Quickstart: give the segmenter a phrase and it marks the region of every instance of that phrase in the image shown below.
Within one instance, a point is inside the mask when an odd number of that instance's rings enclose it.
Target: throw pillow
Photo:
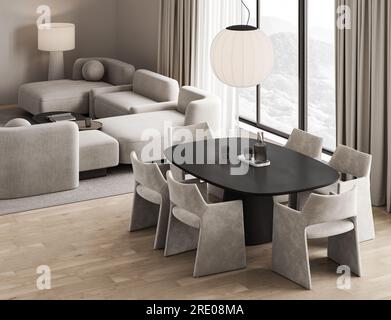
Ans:
[[[87,81],[99,81],[103,78],[105,71],[104,65],[99,61],[95,60],[90,60],[84,64],[82,68],[82,72],[83,78]]]

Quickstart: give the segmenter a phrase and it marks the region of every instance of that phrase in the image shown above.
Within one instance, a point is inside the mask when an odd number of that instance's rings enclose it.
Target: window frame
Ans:
[[[298,110],[299,129],[306,131],[308,131],[308,54],[308,0],[298,0],[299,11],[298,22],[298,33],[299,37],[298,50],[299,63],[298,78],[299,97]],[[257,85],[256,94],[256,122],[240,117],[239,116],[239,121],[243,123],[257,128],[283,138],[287,139],[289,138],[289,134],[268,126],[261,123],[261,85]],[[260,28],[260,0],[256,0],[257,22],[257,27]],[[332,156],[334,151],[323,147],[323,153]]]

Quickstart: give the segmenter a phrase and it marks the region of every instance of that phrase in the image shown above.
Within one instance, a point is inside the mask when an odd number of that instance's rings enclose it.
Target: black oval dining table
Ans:
[[[268,143],[267,148],[268,158],[271,162],[271,166],[259,168],[250,166],[242,172],[237,169],[244,164],[239,162],[238,157],[245,149],[253,146],[256,141],[252,139],[232,138],[196,142],[177,145],[165,150],[167,160],[185,172],[199,179],[224,190],[224,201],[243,200],[244,220],[246,245],[250,246],[268,243],[272,241],[274,196],[291,194],[296,195],[300,192],[308,191],[332,185],[339,179],[339,175],[334,169],[323,163],[281,146]]]

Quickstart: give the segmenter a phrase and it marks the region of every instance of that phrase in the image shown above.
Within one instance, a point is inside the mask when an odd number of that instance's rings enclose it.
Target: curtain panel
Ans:
[[[198,0],[160,0],[160,25],[159,42],[158,65],[158,72],[164,75],[168,76],[177,80],[181,86],[186,85],[193,85],[195,76],[194,72],[196,56],[196,42],[198,14]]]
[[[351,29],[337,29],[337,118],[337,127],[338,143],[343,144],[373,155],[373,161],[371,182],[372,186],[372,199],[375,206],[387,205],[388,211],[391,211],[391,0],[336,0],[337,6],[349,6],[351,13]]]

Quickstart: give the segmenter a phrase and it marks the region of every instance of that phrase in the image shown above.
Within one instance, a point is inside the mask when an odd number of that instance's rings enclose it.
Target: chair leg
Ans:
[[[349,266],[352,272],[353,273],[360,277],[362,276],[361,267],[361,261],[357,229],[356,229],[344,234],[338,236],[330,237],[328,243],[328,257],[340,265],[344,265]]]
[[[158,221],[159,211],[159,206],[149,202],[143,198],[135,192],[134,196],[131,219],[130,222],[129,231],[132,232],[141,230],[156,226]]]
[[[242,269],[246,267],[246,253],[243,222],[242,224],[237,221],[236,225],[231,226],[229,230],[223,230],[226,228],[217,229],[212,226],[208,229],[208,224],[205,224],[201,227],[193,277],[201,277],[219,273],[227,272]]]
[[[309,261],[308,246],[306,236],[304,230],[301,230],[293,228],[284,228],[284,222],[275,221],[274,224],[272,264],[272,270],[277,273],[309,290],[312,290],[312,285]]]
[[[176,218],[172,213],[172,208],[170,208],[170,213],[167,234],[164,256],[168,257],[169,256],[175,255],[189,251],[195,250],[197,247],[198,238],[199,230],[195,229],[184,224]]]
[[[165,247],[166,242],[168,225],[169,219],[170,207],[170,203],[168,199],[162,199],[162,202],[160,208],[158,221],[156,233],[155,238],[154,249],[157,250],[164,249]]]

